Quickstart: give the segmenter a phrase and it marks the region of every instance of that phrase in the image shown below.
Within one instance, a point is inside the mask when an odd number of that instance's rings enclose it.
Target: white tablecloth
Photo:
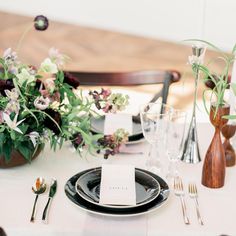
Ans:
[[[77,154],[71,152],[66,146],[61,150],[54,152],[46,148],[39,158],[38,158],[29,165],[8,169],[0,170],[0,224],[5,230],[9,236],[60,235],[82,235],[89,236],[120,235],[124,236],[129,235],[142,236],[146,235],[150,236],[181,235],[210,235],[214,236],[222,234],[236,235],[236,167],[227,168],[225,186],[220,189],[210,189],[201,185],[201,176],[202,162],[196,165],[179,163],[179,170],[184,182],[187,194],[187,184],[191,181],[196,181],[199,192],[199,200],[201,211],[205,225],[201,227],[198,223],[193,200],[186,194],[186,200],[191,222],[191,225],[186,226],[183,221],[180,201],[172,192],[166,205],[149,214],[140,216],[119,218],[95,215],[81,210],[71,203],[64,193],[64,186],[67,180],[75,174],[85,169],[93,167],[100,166],[104,161],[102,157],[93,157],[89,155],[85,157],[81,157]],[[54,177],[58,180],[58,190],[52,202],[49,217],[49,224],[45,225],[41,221],[42,212],[47,200],[48,193],[39,197],[38,202],[36,219],[36,223],[30,223],[30,218],[35,195],[31,192],[31,187],[37,176],[44,176],[49,184],[52,177]],[[133,164],[137,167],[144,168],[145,159],[145,155],[130,155],[118,154],[107,161],[111,163],[128,164]],[[199,124],[199,140],[203,158],[212,136],[212,130],[209,124]],[[141,150],[147,151],[148,146],[145,142],[136,146]],[[162,157],[162,162],[165,168],[168,162],[166,157]]]

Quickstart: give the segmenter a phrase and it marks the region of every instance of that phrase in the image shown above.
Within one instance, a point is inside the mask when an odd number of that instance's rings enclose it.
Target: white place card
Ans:
[[[104,134],[107,135],[113,134],[117,129],[122,128],[126,130],[131,136],[133,128],[132,125],[132,115],[128,114],[120,114],[122,113],[116,114],[112,114],[112,113],[110,114],[106,114],[105,118],[104,129]]]
[[[100,190],[100,197],[99,204],[121,205],[136,205],[136,201],[135,178],[135,170],[134,166],[128,165],[112,165],[104,164],[102,167],[101,183]]]

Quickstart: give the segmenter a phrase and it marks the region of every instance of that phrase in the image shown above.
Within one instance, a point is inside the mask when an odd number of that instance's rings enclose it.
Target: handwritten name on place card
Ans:
[[[136,205],[136,201],[135,180],[135,170],[134,166],[120,165],[103,165],[102,168],[102,172],[100,192],[100,198],[99,202],[100,204],[123,205]]]

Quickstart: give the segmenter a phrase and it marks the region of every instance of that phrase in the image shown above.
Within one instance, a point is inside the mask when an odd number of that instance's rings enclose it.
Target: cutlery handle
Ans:
[[[35,214],[36,206],[38,198],[38,193],[35,198],[35,199],[34,203],[31,217],[30,222],[34,222],[35,218]]]
[[[183,196],[180,196],[182,209],[184,219],[184,223],[188,225],[189,223],[190,225],[189,217],[188,219],[186,206]]]
[[[199,206],[197,198],[195,198],[195,203],[196,209],[198,220],[200,225],[204,225],[203,220],[202,220],[199,208]]]
[[[52,198],[50,197],[49,197],[46,205],[44,209],[42,217],[42,221],[47,224],[48,223],[47,219],[48,217],[48,215],[50,204]]]

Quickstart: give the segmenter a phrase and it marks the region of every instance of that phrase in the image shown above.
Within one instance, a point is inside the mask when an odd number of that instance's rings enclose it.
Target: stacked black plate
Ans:
[[[95,168],[83,171],[75,175],[68,180],[65,186],[65,192],[68,198],[77,206],[89,212],[103,215],[122,216],[130,216],[144,214],[159,208],[161,206],[166,202],[169,196],[169,187],[165,181],[160,177],[148,171],[136,168],[135,169],[135,176],[136,198],[136,205],[134,206],[104,205],[99,203],[100,186],[101,178],[101,167],[97,167],[99,168]]]

